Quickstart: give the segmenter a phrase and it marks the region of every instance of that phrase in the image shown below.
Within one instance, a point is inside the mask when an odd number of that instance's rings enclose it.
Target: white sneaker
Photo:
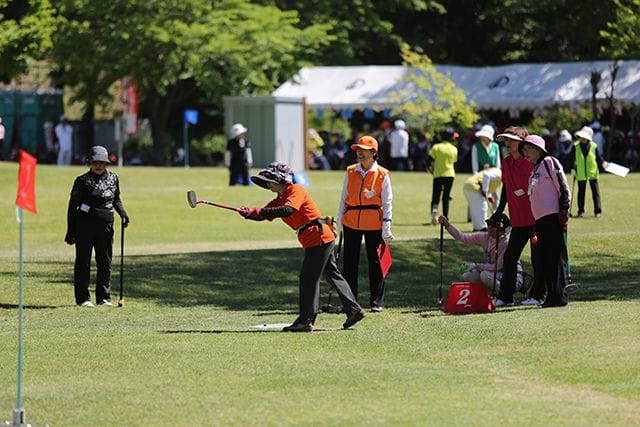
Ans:
[[[438,213],[437,209],[433,209],[431,213],[431,221],[432,225],[437,225],[438,223]]]
[[[95,307],[92,303],[92,302],[88,300],[79,305],[81,306],[80,307],[92,308]]]
[[[507,303],[498,298],[494,300],[494,306],[497,307],[509,307],[514,305],[513,302],[509,303]]]
[[[530,306],[543,304],[541,303],[543,302],[532,297],[529,297],[521,302],[521,305]]]
[[[110,302],[110,301],[105,299],[105,300],[102,301],[99,305],[105,306],[108,307],[112,307],[115,305]]]

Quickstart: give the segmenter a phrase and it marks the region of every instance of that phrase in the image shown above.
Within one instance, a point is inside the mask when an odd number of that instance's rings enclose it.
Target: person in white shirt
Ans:
[[[64,114],[60,118],[60,123],[57,124],[55,128],[55,134],[58,141],[58,150],[57,165],[71,165],[72,149],[73,128]]]
[[[395,120],[394,125],[395,129],[390,133],[389,138],[390,147],[391,167],[392,170],[408,170],[409,142],[409,134],[405,129],[406,125],[403,120]]]

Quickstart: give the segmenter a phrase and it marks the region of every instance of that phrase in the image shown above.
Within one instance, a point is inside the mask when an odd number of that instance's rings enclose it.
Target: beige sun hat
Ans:
[[[575,132],[575,136],[579,138],[583,138],[588,140],[591,141],[593,137],[593,129],[588,126],[584,126],[580,131]]]

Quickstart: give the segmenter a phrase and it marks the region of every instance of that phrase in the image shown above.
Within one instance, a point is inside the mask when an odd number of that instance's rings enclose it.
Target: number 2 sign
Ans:
[[[494,308],[492,300],[485,286],[479,282],[453,282],[450,288],[444,311],[447,313],[459,314],[492,312]]]

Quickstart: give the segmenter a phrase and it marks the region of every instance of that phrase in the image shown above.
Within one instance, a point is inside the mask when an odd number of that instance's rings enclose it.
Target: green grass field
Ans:
[[[432,176],[424,173],[394,173],[394,264],[388,278],[385,312],[369,315],[351,330],[340,330],[343,315],[320,313],[316,325],[324,330],[305,335],[253,330],[254,325],[291,322],[296,316],[298,271],[302,256],[293,232],[280,221],[261,223],[246,221],[233,212],[207,206],[187,207],[185,192],[194,188],[199,197],[232,205],[262,206],[273,194],[258,187],[228,187],[226,170],[213,168],[112,168],[121,178],[122,197],[132,221],[125,238],[125,307],[85,309],[74,306],[72,279],[74,250],[63,242],[68,196],[74,177],[86,171],[84,167],[37,166],[37,216],[25,211],[25,297],[23,402],[28,421],[55,426],[200,425],[640,425],[640,239],[639,192],[640,174],[622,179],[608,174],[601,177],[604,213],[599,221],[590,216],[569,221],[569,247],[574,281],[581,285],[566,308],[550,309],[511,307],[490,314],[447,316],[433,306],[439,282],[438,228],[427,225]],[[0,424],[16,406],[16,369],[19,227],[14,209],[18,164],[0,162]],[[335,213],[344,174],[337,172],[310,173],[311,193],[325,215]],[[458,279],[460,262],[481,260],[481,250],[446,239],[444,271],[445,285]],[[457,176],[453,192],[452,221],[464,231],[470,231],[461,187],[466,175]],[[120,236],[117,226],[114,247],[113,300],[118,300]],[[366,271],[361,269],[361,296],[367,301]],[[322,302],[326,301],[328,287],[322,282]],[[588,191],[587,212],[592,208]]]

